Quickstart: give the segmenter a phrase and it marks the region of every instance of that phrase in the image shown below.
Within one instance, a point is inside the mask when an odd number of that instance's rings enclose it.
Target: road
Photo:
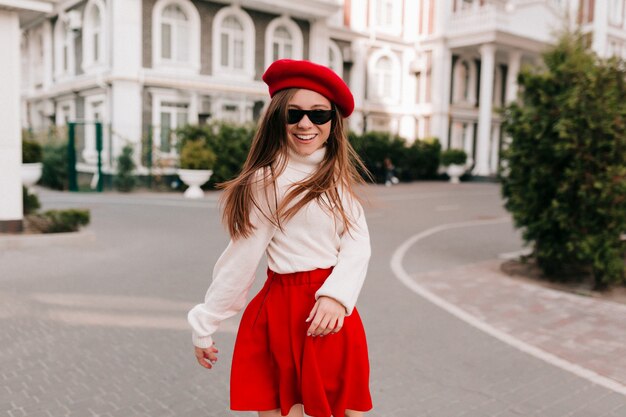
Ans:
[[[253,416],[257,413],[237,413],[228,411],[229,365],[240,314],[226,321],[214,338],[221,352],[215,369],[207,371],[196,364],[185,312],[203,298],[215,262],[228,242],[219,218],[216,192],[209,193],[203,201],[187,201],[177,194],[71,194],[39,190],[44,208],[83,207],[91,208],[93,240],[0,251],[0,415],[37,417],[42,416],[151,416]],[[578,417],[626,417],[626,396],[524,352],[464,322],[407,287],[392,268],[392,259],[407,238],[441,225],[443,231],[426,237],[408,248],[398,263],[411,276],[468,266],[522,249],[519,233],[514,230],[502,203],[498,184],[474,183],[455,185],[438,182],[420,182],[389,187],[368,185],[365,190],[371,203],[366,208],[373,253],[368,275],[357,305],[366,329],[370,352],[373,410],[365,415],[373,417],[505,417],[509,416]],[[265,264],[262,260],[249,300],[263,285]],[[481,221],[487,224],[445,230],[445,225]]]

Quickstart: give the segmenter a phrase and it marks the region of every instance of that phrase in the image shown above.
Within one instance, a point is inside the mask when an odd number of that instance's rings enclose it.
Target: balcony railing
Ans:
[[[326,18],[332,15],[342,9],[344,5],[344,0],[240,0],[241,7],[248,7],[259,10],[275,13],[277,12],[286,13],[292,16],[306,18]]]
[[[509,24],[509,20],[505,6],[500,3],[492,3],[477,7],[473,7],[456,11],[450,15],[447,31],[450,37],[458,37],[472,35],[484,32],[489,32],[501,30],[506,31]]]

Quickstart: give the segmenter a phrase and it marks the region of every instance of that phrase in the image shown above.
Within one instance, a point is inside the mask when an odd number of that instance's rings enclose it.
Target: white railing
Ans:
[[[451,36],[461,36],[483,32],[488,32],[498,30],[506,30],[508,23],[507,13],[504,5],[498,2],[477,7],[473,7],[456,11],[450,15],[447,32]]]

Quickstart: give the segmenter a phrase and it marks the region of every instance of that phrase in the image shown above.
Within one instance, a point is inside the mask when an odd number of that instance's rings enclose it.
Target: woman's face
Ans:
[[[318,149],[322,147],[329,137],[331,131],[332,119],[321,125],[315,124],[309,119],[308,115],[304,115],[299,121],[293,124],[287,123],[286,129],[289,142],[297,153],[303,155],[309,155]],[[288,109],[303,110],[332,110],[331,102],[327,98],[320,94],[311,90],[303,89],[299,89],[288,102]]]

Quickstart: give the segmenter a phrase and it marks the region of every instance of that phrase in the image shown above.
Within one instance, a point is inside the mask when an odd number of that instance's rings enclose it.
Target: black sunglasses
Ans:
[[[292,109],[288,109],[288,116],[287,118],[288,124],[297,124],[306,114],[312,123],[319,125],[325,124],[331,120],[335,112],[334,110],[308,110]]]

